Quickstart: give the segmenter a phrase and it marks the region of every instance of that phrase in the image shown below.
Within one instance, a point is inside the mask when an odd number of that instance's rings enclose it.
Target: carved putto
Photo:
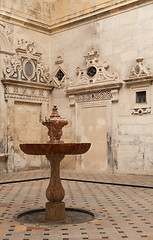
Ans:
[[[49,68],[44,65],[41,60],[41,56],[42,54],[37,51],[36,47],[34,42],[26,41],[22,39],[18,41],[18,45],[16,49],[16,54],[12,56],[7,55],[5,59],[4,58],[5,67],[3,71],[4,77],[4,78],[9,79],[21,81],[22,81],[45,84],[49,84],[50,80],[50,77]]]

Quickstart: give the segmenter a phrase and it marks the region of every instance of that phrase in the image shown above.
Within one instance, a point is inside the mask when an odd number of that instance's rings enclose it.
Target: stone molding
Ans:
[[[6,55],[4,59],[5,66],[3,70],[3,76],[2,82],[4,86],[4,97],[7,101],[9,98],[27,101],[38,102],[49,101],[49,93],[53,88],[50,82],[50,74],[48,71],[48,69],[41,60],[42,53],[38,52],[34,42],[28,42],[23,39],[21,39],[18,43],[17,49],[16,47],[15,51],[16,53],[12,56]]]
[[[69,28],[75,27],[81,25],[92,22],[94,20],[98,20],[110,16],[115,15],[121,12],[129,11],[129,10],[137,8],[144,5],[152,4],[152,0],[124,0],[126,1],[117,0],[109,1],[100,3],[96,5],[93,5],[78,12],[69,13],[65,16],[60,16],[53,20],[54,11],[58,12],[58,6],[56,7],[53,2],[37,0],[33,2],[25,0],[24,3],[23,12],[18,10],[19,6],[13,9],[9,8],[3,3],[0,4],[1,9],[0,14],[0,19],[2,20],[4,19],[12,23],[19,25],[23,25],[28,28],[32,29],[49,34],[53,34],[59,32],[67,30]],[[23,0],[21,4],[23,6]]]
[[[85,56],[84,57],[86,65],[86,67],[84,68],[77,67],[77,77],[75,82],[70,82],[70,85],[66,91],[67,94],[70,95],[89,93],[94,93],[100,91],[111,90],[115,90],[120,89],[121,85],[122,87],[122,82],[119,81],[117,73],[109,73],[108,68],[109,70],[109,66],[105,61],[103,65],[99,65],[98,63],[99,59],[99,55],[98,52],[93,49]]]

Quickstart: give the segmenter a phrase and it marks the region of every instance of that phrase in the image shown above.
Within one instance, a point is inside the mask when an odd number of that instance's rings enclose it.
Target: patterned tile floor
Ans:
[[[48,182],[49,171],[45,170],[37,171],[9,173],[0,175],[0,240],[84,240],[82,239],[97,240],[103,239],[114,240],[127,239],[131,240],[146,239],[153,240],[153,176],[119,175],[114,175],[95,173],[87,173],[67,171],[61,171],[62,183],[65,189],[66,195],[64,200],[66,204],[66,207],[79,208],[93,212],[95,215],[95,219],[89,222],[78,224],[54,224],[50,225],[24,224],[16,221],[13,217],[16,214],[27,210],[44,207],[46,201],[45,192]],[[29,181],[23,181],[26,180],[32,179]]]

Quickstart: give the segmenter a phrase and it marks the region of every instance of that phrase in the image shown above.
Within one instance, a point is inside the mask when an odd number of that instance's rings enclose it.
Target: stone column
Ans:
[[[51,221],[57,221],[64,220],[65,216],[65,203],[63,202],[62,201],[65,195],[65,192],[63,187],[61,183],[60,176],[60,162],[64,157],[64,155],[60,154],[55,154],[57,155],[51,154],[46,156],[50,163],[51,167],[51,174],[50,181],[48,187],[46,191],[46,196],[49,202],[46,203],[45,219]]]

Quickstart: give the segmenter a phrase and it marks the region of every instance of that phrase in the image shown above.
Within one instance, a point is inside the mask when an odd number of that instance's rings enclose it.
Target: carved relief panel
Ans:
[[[49,92],[52,88],[50,81],[50,74],[47,67],[42,63],[41,58],[42,53],[37,52],[36,47],[34,42],[28,42],[22,39],[23,40],[18,41],[18,46],[16,49],[16,53],[12,56],[6,55],[4,60],[5,66],[3,72],[4,77],[2,81],[3,85],[4,85],[5,99],[11,98],[16,99],[22,99],[30,101],[48,101]]]
[[[87,99],[91,98],[91,100],[105,99],[107,95],[109,97],[106,99],[110,99],[110,96],[111,96],[112,101],[118,101],[118,91],[122,85],[123,84],[119,81],[118,74],[116,73],[110,73],[109,70],[109,66],[107,62],[106,61],[101,65],[97,62],[99,62],[99,56],[98,52],[93,49],[85,56],[84,55],[85,63],[85,67],[83,68],[77,67],[76,72],[77,77],[75,82],[71,81],[70,85],[66,91],[68,95],[72,95],[72,94],[76,95],[81,94],[85,95],[84,100],[85,98]]]

